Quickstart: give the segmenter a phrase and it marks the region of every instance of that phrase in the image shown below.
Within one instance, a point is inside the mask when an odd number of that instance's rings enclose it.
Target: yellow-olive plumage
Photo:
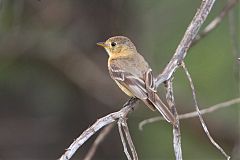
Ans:
[[[136,48],[132,42],[126,37],[122,36],[109,37],[108,41],[96,43],[100,46],[104,47],[107,52],[109,56],[108,63],[108,67],[111,78],[114,80],[124,93],[131,97],[136,97],[143,101],[151,110],[157,109],[163,116],[166,120],[174,125],[176,124],[176,119],[170,111],[168,107],[163,103],[157,94],[156,86],[155,85],[155,81],[152,74],[152,71],[148,64],[145,60],[142,55],[137,52]]]

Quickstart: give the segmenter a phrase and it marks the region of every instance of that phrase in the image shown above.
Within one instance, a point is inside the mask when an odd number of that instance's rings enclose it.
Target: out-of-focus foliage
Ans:
[[[0,8],[0,133],[0,159],[30,159],[43,160],[57,159],[78,135],[97,119],[111,112],[118,110],[128,98],[121,92],[110,78],[107,69],[107,55],[103,49],[96,46],[96,42],[105,40],[109,37],[115,35],[126,35],[136,44],[138,51],[146,57],[156,74],[160,73],[163,68],[169,61],[201,1],[183,0],[174,1],[164,0],[134,0],[130,1],[84,0],[2,0]],[[190,50],[185,61],[192,75],[196,89],[199,103],[202,108],[240,96],[237,88],[239,80],[236,76],[236,60],[232,52],[231,41],[227,19],[225,19],[220,26]],[[130,130],[140,158],[144,160],[165,159],[174,159],[172,144],[172,131],[171,126],[164,122],[156,123],[145,126],[142,132],[137,129],[140,121],[159,114],[150,111],[141,104],[139,108],[129,116]],[[201,128],[199,121],[195,118],[181,121],[182,142],[184,159],[205,159],[224,159],[220,153],[212,146]],[[236,105],[204,116],[210,131],[217,141],[228,153],[232,152],[238,138],[237,123],[237,116],[238,110]],[[178,112],[182,113],[194,110],[191,92],[186,78],[180,68],[175,75],[174,84],[174,90]],[[116,127],[98,149],[94,159],[125,159],[118,132]],[[219,12],[224,5],[226,1],[217,1],[206,23],[210,22]],[[93,141],[94,136],[76,154],[73,159],[82,159]]]

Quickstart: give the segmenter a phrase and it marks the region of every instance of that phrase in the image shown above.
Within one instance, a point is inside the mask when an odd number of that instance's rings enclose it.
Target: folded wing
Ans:
[[[116,66],[115,65],[111,65],[110,67],[109,65],[109,70],[111,77],[130,91],[136,97],[142,100],[149,108],[153,110],[157,109],[163,116],[167,121],[175,125],[176,120],[175,119],[175,118],[168,108],[161,100],[156,93],[157,92],[154,80],[151,69],[148,70],[145,74],[142,79],[126,71],[122,70]]]

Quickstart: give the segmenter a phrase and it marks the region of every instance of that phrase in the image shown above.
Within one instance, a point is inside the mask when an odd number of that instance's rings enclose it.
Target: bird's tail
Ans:
[[[176,119],[172,113],[171,113],[169,109],[162,101],[155,92],[154,94],[156,95],[150,97],[154,97],[154,99],[152,99],[148,98],[148,99],[142,101],[152,110],[156,110],[157,109],[162,115],[166,120],[167,121],[174,125],[175,127],[176,123]]]

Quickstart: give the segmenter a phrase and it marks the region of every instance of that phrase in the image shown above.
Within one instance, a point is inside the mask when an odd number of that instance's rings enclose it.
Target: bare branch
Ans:
[[[232,106],[235,104],[240,103],[240,98],[237,98],[224,102],[211,106],[205,109],[200,110],[201,115],[213,112],[220,109]],[[147,124],[160,121],[164,120],[164,118],[160,116],[156,116],[158,117],[154,117],[141,121],[139,124],[139,129],[142,130],[143,130],[143,127]],[[186,119],[191,118],[198,117],[198,115],[196,111],[194,112],[193,112],[182,114],[177,117],[180,119]]]
[[[82,133],[69,147],[66,151],[61,157],[60,160],[69,160],[73,155],[79,147],[80,147],[93,135],[99,130],[103,127],[113,122],[127,114],[134,108],[137,101],[139,101],[135,98],[133,98],[129,100],[120,111],[115,112],[111,113],[106,116],[99,119],[91,126]]]
[[[167,93],[166,91],[166,96],[167,102],[169,106],[171,111],[175,117],[177,122],[175,126],[173,126],[173,144],[175,156],[176,160],[182,160],[182,155],[181,142],[181,138],[180,125],[177,110],[175,104],[173,92],[172,79],[171,79],[167,81],[166,80],[165,86]]]
[[[183,37],[174,54],[171,60],[167,65],[162,73],[157,77],[156,84],[158,85],[165,81],[169,79],[175,71],[181,64],[186,55],[189,48],[192,42],[195,38],[198,33],[199,30],[203,23],[206,19],[211,10],[212,7],[215,2],[215,0],[202,0],[201,6],[200,7],[194,17],[192,21],[188,27]]]
[[[95,153],[99,145],[105,138],[110,132],[112,129],[114,125],[115,124],[111,124],[107,126],[99,133],[99,134],[97,138],[95,140],[93,144],[88,152],[85,157],[84,160],[91,160]]]
[[[193,42],[192,41],[191,47],[197,43],[201,38],[203,38],[217,27],[218,27],[221,22],[224,18],[229,12],[239,1],[240,0],[229,0],[222,10],[221,10],[219,15],[212,20],[204,29],[201,33],[197,35]]]
[[[195,90],[193,83],[193,82],[189,73],[184,63],[182,63],[182,67],[183,66],[185,72],[190,84],[190,86],[192,90],[193,97],[195,108],[197,112],[199,118],[202,126],[206,134],[213,145],[227,158],[227,160],[231,159],[230,158],[230,156],[226,154],[224,150],[219,146],[217,142],[215,142],[215,141],[210,134],[206,125],[201,115],[198,105],[196,97]]]

